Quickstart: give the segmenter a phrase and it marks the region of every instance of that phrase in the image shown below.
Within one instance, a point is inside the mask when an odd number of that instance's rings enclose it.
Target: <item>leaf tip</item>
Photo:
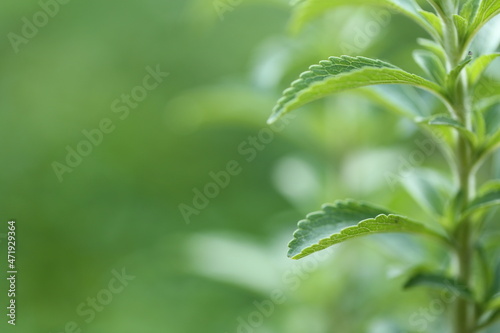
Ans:
[[[270,117],[267,120],[267,124],[270,125],[271,125],[277,121],[280,117],[280,112],[275,108],[272,113]]]

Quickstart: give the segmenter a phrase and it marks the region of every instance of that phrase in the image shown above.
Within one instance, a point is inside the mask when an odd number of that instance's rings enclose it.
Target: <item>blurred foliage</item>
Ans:
[[[266,302],[275,289],[283,291],[285,299],[253,332],[321,333],[332,332],[411,332],[410,317],[438,297],[423,290],[402,291],[406,267],[423,262],[426,252],[435,254],[437,268],[449,259],[439,249],[403,236],[384,240],[381,247],[372,237],[337,247],[329,255],[299,264],[286,259],[286,244],[297,220],[323,203],[351,196],[412,213],[425,221],[426,215],[399,185],[391,189],[385,178],[386,172],[395,172],[415,147],[415,140],[426,135],[358,94],[335,97],[308,107],[312,112],[302,112],[248,163],[237,147],[266,128],[265,121],[275,101],[289,81],[310,64],[331,55],[339,55],[363,34],[374,12],[346,7],[318,18],[296,36],[289,35],[290,8],[286,1],[243,1],[220,19],[212,1],[188,0],[104,1],[68,1],[16,54],[8,38],[0,38],[0,145],[3,157],[0,178],[0,233],[6,233],[6,220],[15,218],[18,225],[18,327],[0,323],[0,332],[63,332],[68,322],[76,321],[83,332],[178,332],[237,332],[240,318],[246,319],[257,310],[254,302]],[[400,16],[391,14],[390,23],[363,43],[350,46],[354,53],[383,59],[417,72],[410,55],[423,31]],[[208,173],[223,170],[231,159],[239,162],[243,171],[186,225],[177,206],[192,203],[195,188],[201,189],[212,180]],[[85,138],[81,131],[96,129],[103,118],[110,118],[117,127],[59,183],[52,162],[65,162],[67,145],[74,148]],[[142,83],[147,67],[158,66],[170,75],[121,121],[111,107],[112,102]],[[136,278],[87,324],[76,312],[78,305],[99,293],[122,267]],[[3,36],[22,30],[24,17],[30,18],[41,9],[37,1],[2,0],[0,30]],[[446,167],[442,155],[433,153],[424,164]],[[6,279],[0,281],[0,301],[6,306]],[[429,331],[446,332],[439,315]],[[0,237],[0,253],[6,253],[6,241]]]

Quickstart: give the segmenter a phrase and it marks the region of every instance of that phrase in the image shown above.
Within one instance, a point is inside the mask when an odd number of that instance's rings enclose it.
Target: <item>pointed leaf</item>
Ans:
[[[460,75],[462,71],[472,60],[472,55],[473,54],[469,53],[466,58],[462,61],[452,70],[451,70],[446,79],[446,82],[448,89],[449,92],[453,92],[456,84],[457,84],[459,75]]]
[[[496,53],[494,54],[490,54],[481,56],[475,59],[467,68],[467,72],[469,77],[469,81],[471,85],[475,85],[478,82],[480,77],[482,76],[486,69],[496,58],[500,56],[500,53]]]
[[[428,39],[420,38],[418,39],[417,40],[418,44],[423,47],[437,56],[442,64],[445,64],[447,60],[446,52],[442,46],[434,41]]]
[[[467,38],[468,26],[468,21],[463,17],[459,15],[453,15],[453,19],[458,35],[459,39],[462,41],[466,39]]]
[[[408,73],[388,63],[378,60],[371,59],[363,57],[355,57],[344,56],[340,57],[331,57],[327,60],[321,61],[319,65],[310,66],[310,70],[301,74],[299,79],[293,82],[290,87],[283,92],[283,97],[278,101],[268,122],[271,123],[277,120],[281,116],[292,110],[317,99],[339,92],[351,89],[374,85],[385,84],[403,84],[415,86],[432,92],[444,99],[441,89],[438,85],[413,74]]]
[[[391,215],[384,209],[369,204],[352,201],[339,201],[332,205],[328,204],[322,206],[322,211],[309,214],[306,218],[298,223],[298,228],[294,234],[294,239],[290,242],[288,256],[294,259],[300,259],[313,253],[327,248],[335,244],[354,238],[367,235],[382,233],[407,232],[425,234],[437,237],[445,241],[444,237],[427,228],[422,224],[411,220],[405,217],[396,215]]]
[[[445,276],[440,274],[419,272],[412,276],[407,282],[404,287],[406,289],[418,286],[425,286],[437,289],[442,290],[448,291],[456,295],[459,295],[463,298],[469,299],[473,299],[472,293],[467,287],[460,283],[456,280]]]
[[[420,50],[416,50],[413,52],[413,56],[416,63],[425,71],[427,75],[440,85],[444,84],[445,79],[446,75],[446,70],[443,64],[440,60],[438,56],[433,53],[429,51]]]
[[[479,210],[492,207],[500,204],[500,181],[494,181],[484,185],[480,191],[478,196],[471,202],[468,209],[465,214],[468,215]]]
[[[478,140],[475,134],[467,129],[465,126],[458,121],[445,114],[438,115],[431,117],[428,121],[428,125],[440,126],[444,126],[451,127],[457,130],[468,139],[471,144],[476,145]]]
[[[423,10],[418,11],[434,29],[441,38],[443,37],[443,23],[441,19],[436,14]]]
[[[450,193],[452,190],[451,182],[438,172],[431,169],[414,169],[402,178],[402,184],[406,190],[421,207],[431,214],[437,216],[444,216],[444,209],[450,197]]]

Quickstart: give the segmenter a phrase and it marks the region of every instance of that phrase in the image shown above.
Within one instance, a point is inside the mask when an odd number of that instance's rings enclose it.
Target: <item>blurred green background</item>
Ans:
[[[0,332],[175,333],[213,332],[232,333],[420,332],[422,327],[420,309],[431,309],[432,318],[425,321],[425,332],[445,332],[446,311],[434,308],[437,295],[425,290],[403,291],[404,273],[411,265],[426,263],[428,253],[436,254],[435,266],[448,260],[437,248],[408,237],[370,237],[335,247],[332,251],[297,262],[286,259],[287,244],[298,220],[324,203],[348,197],[368,200],[425,220],[426,215],[399,185],[393,188],[386,180],[386,172],[395,172],[422,136],[411,124],[351,93],[322,101],[295,113],[289,124],[269,138],[266,120],[280,92],[308,66],[331,55],[345,54],[378,57],[420,74],[410,55],[423,31],[397,14],[378,18],[376,11],[349,8],[320,17],[295,36],[288,31],[291,9],[287,1],[144,0],[72,1],[58,5],[58,11],[26,39],[15,39],[11,33],[21,36],[26,22],[43,9],[38,1],[3,0],[0,7],[0,117],[1,153],[0,222],[1,276],[5,276],[7,220],[17,220],[18,308],[17,326],[11,327],[2,312]],[[225,170],[228,162],[237,161],[240,172],[203,207],[185,219],[178,205],[191,205],[196,192],[213,181],[210,174]],[[97,130],[103,119],[109,119],[113,126],[80,162],[58,175],[53,162],[66,165],[67,151],[87,140],[83,131]],[[159,69],[169,75],[141,101],[119,112],[111,105],[125,95],[144,93],[143,84],[149,69]],[[119,292],[109,292],[116,275],[124,270],[131,278]],[[1,308],[7,307],[7,282],[3,277],[0,283]],[[437,152],[424,161],[426,165],[445,166]],[[378,22],[378,28],[365,25],[369,22]]]

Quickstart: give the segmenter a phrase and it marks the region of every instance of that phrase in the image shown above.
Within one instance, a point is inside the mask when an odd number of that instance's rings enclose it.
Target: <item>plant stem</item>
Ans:
[[[474,167],[474,152],[473,148],[464,136],[459,134],[457,145],[457,166],[459,182],[458,205],[458,210],[460,215],[466,210],[475,190],[473,165]],[[474,234],[470,218],[457,221],[456,238],[456,244],[459,268],[459,280],[466,286],[470,288],[472,280],[472,269],[474,253]],[[455,326],[455,333],[474,333],[476,324],[475,311],[475,304],[468,300],[461,298],[457,303]],[[470,101],[467,92],[466,78],[462,76],[457,85],[454,103],[455,112],[460,120],[467,128],[471,129],[471,112]]]
[[[463,134],[459,132],[457,141],[456,156],[458,183],[459,187],[456,200],[456,216],[455,243],[458,260],[458,273],[460,282],[471,288],[474,254],[474,236],[471,218],[461,219],[462,213],[466,210],[475,191],[474,174],[475,155],[474,148]],[[458,43],[457,32],[453,20],[453,16],[456,12],[457,6],[454,0],[443,0],[441,16],[445,24],[444,45],[447,54],[449,71],[455,68],[463,58],[464,46]],[[450,101],[453,108],[452,112],[465,127],[472,131],[471,111],[471,102],[469,97],[466,74],[464,72],[454,84],[454,89],[450,93]],[[456,303],[455,323],[455,333],[474,333],[476,329],[476,311],[474,302],[460,297]]]

